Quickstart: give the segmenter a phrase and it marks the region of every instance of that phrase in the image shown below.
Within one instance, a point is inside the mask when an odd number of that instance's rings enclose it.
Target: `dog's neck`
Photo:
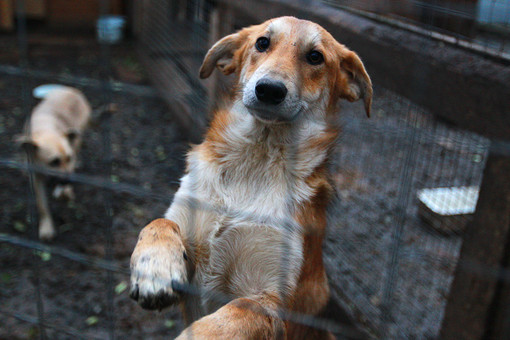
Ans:
[[[219,110],[212,122],[210,131],[206,136],[205,142],[208,143],[219,152],[223,149],[241,149],[254,147],[263,149],[268,152],[285,148],[290,152],[300,152],[307,148],[318,148],[322,151],[328,150],[337,135],[328,126],[324,120],[317,119],[310,114],[307,118],[303,115],[294,121],[286,123],[272,123],[262,122],[249,113],[249,112],[240,101],[236,101],[229,110]]]
[[[218,111],[213,121],[203,144],[200,148],[202,155],[208,155],[201,158],[217,164],[226,171],[245,171],[263,173],[269,172],[273,169],[285,169],[286,176],[305,181],[315,170],[326,162],[331,147],[336,138],[337,134],[335,130],[329,128],[325,122],[320,122],[304,117],[290,123],[280,124],[270,124],[262,122],[253,117],[242,104],[234,104],[230,110]]]

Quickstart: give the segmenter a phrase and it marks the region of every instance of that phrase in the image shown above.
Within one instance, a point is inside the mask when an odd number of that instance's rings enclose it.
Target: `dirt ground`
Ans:
[[[78,173],[101,177],[107,176],[115,183],[129,183],[150,192],[164,194],[172,192],[182,172],[184,154],[188,144],[174,123],[166,103],[154,96],[142,96],[125,92],[105,93],[101,88],[81,87],[94,108],[106,102],[118,103],[118,111],[110,117],[104,116],[95,121],[85,134]],[[109,334],[107,275],[104,270],[65,259],[61,257],[0,243],[0,309],[21,316],[37,317],[37,298],[35,286],[39,285],[43,314],[47,324],[56,328],[69,327],[78,330],[83,338],[107,338]],[[93,257],[105,258],[109,235],[105,223],[112,223],[113,243],[113,259],[126,268],[140,228],[151,219],[162,216],[170,201],[170,194],[166,201],[140,197],[127,193],[114,193],[94,186],[75,184],[76,201],[72,202],[50,202],[59,234],[51,245]],[[100,47],[94,42],[93,35],[53,36],[42,34],[29,34],[29,68],[59,75],[101,79],[102,57]],[[115,273],[110,284],[113,290],[115,336],[119,338],[167,339],[175,336],[182,327],[178,311],[173,309],[161,312],[149,312],[142,309],[128,298],[128,275]],[[21,132],[28,112],[23,100],[23,91],[45,83],[55,83],[55,79],[31,78],[1,75],[0,80],[0,158],[23,161],[23,156],[11,140]],[[2,207],[0,215],[0,233],[29,238],[33,233],[28,212],[29,185],[27,176],[17,170],[1,168],[0,173],[0,200]],[[147,81],[131,44],[127,43],[112,48],[110,77],[115,81],[146,86]],[[37,326],[1,313],[0,339],[29,339],[38,337]],[[0,65],[18,65],[17,41],[14,35],[0,35]],[[51,339],[69,339],[77,337],[47,328],[46,335]],[[109,133],[111,154],[105,151],[105,138]],[[113,217],[109,217],[105,202],[110,202]],[[30,96],[30,108],[37,102]]]

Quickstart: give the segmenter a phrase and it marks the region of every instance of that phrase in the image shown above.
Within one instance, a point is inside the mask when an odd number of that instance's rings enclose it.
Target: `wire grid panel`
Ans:
[[[6,296],[12,295],[13,289],[29,301],[33,301],[36,306],[36,311],[27,314],[11,309],[16,305],[16,301],[8,299],[0,312],[15,319],[38,325],[29,330],[29,337],[37,336],[41,339],[65,334],[79,338],[83,337],[80,332],[67,325],[65,321],[55,319],[60,314],[59,309],[65,309],[65,304],[71,301],[60,302],[63,306],[53,306],[57,299],[47,299],[48,294],[53,295],[51,291],[45,290],[44,285],[58,276],[48,276],[41,261],[48,261],[51,257],[51,253],[37,249],[39,244],[21,240],[17,241],[8,235],[2,233],[2,252],[5,257],[11,259],[14,254],[18,253],[18,257],[14,262],[22,266],[13,272],[8,263],[4,273],[4,284],[1,293]],[[24,1],[19,1],[18,6],[18,43],[20,72],[16,76],[20,77],[12,82],[21,85],[21,95],[22,103],[14,103],[22,106],[21,116],[27,118],[29,114],[33,101],[30,94],[34,83],[34,78],[30,77],[29,69],[31,65],[28,52],[28,34],[24,12]],[[99,274],[98,279],[104,283],[101,292],[106,294],[102,297],[107,303],[103,322],[107,324],[107,330],[100,338],[108,337],[115,338],[113,302],[113,275],[111,270]],[[105,248],[105,261],[112,261],[112,251],[113,235],[111,231],[112,220],[111,195],[110,191],[100,192],[106,214],[103,220],[106,224],[103,230],[107,246]],[[36,239],[38,225],[35,210],[34,194],[29,190],[28,195],[28,217],[26,221],[29,225],[27,233]],[[101,154],[107,160],[111,160],[109,147],[110,129],[109,119],[102,122],[103,134],[99,139]],[[102,46],[98,54],[99,61],[97,67],[102,78],[105,79],[109,71],[110,60],[107,46]],[[31,261],[33,283],[21,281],[21,290],[9,283],[15,280],[23,280],[28,273],[23,269],[26,265],[25,261]],[[102,93],[98,96],[102,102],[108,102],[110,93],[110,83],[103,82],[101,87]],[[29,166],[26,173],[32,183],[34,176],[39,176]],[[8,329],[13,326],[5,322],[7,334],[16,334],[16,329]],[[112,165],[107,162],[103,176],[108,177]],[[4,170],[16,162],[2,160]],[[25,221],[18,221],[14,225],[23,226]],[[23,243],[26,250],[20,249],[14,250]],[[34,289],[33,296],[29,293],[28,286]],[[32,163],[31,155],[28,153],[28,164]],[[12,69],[14,65],[8,65],[2,69]],[[21,232],[25,232],[26,227],[16,229]],[[23,133],[22,129],[18,129],[18,134]],[[53,313],[47,313],[49,307]],[[46,77],[54,79],[51,74]],[[61,56],[55,55],[55,60]],[[10,202],[4,202],[7,206]],[[10,216],[4,216],[7,220]],[[69,278],[68,282],[73,281]]]
[[[142,85],[119,83],[110,66],[133,66],[133,53],[123,54],[129,50],[128,46],[112,47],[97,44],[93,36],[60,32],[34,34],[31,28],[26,28],[21,10],[17,36],[2,35],[1,74],[2,97],[0,106],[2,135],[1,168],[2,204],[0,239],[0,313],[5,317],[0,326],[0,337],[41,338],[61,339],[74,338],[98,339],[159,334],[173,334],[163,326],[166,317],[175,321],[177,330],[179,321],[172,312],[166,312],[155,318],[150,313],[138,314],[139,308],[128,299],[126,288],[129,282],[128,259],[140,227],[149,219],[144,203],[164,212],[171,198],[171,183],[176,179],[165,174],[180,172],[182,162],[178,158],[183,150],[176,142],[176,130],[169,120],[167,109],[160,101],[152,88]],[[23,133],[23,125],[37,101],[30,94],[37,85],[56,82],[73,86],[82,90],[94,108],[113,101],[119,105],[120,115],[95,116],[84,137],[85,142],[80,153],[81,165],[77,173],[66,178],[74,184],[78,200],[67,204],[51,200],[55,220],[61,234],[50,247],[37,241],[37,218],[28,180],[30,174],[57,175],[26,164],[22,153],[13,142],[15,135]],[[157,121],[149,133],[135,133],[134,128],[147,124],[150,119]],[[155,177],[169,184],[161,194],[150,189],[151,184],[157,186],[158,180],[148,180]],[[134,171],[143,162],[152,163],[152,167],[143,174]],[[154,330],[154,319],[159,321],[161,329]],[[140,319],[149,330],[140,329]],[[166,159],[164,167],[157,160]],[[113,235],[113,227],[118,238],[117,243]],[[167,123],[163,128],[161,122]]]
[[[325,4],[357,12],[363,15],[372,14],[368,16],[417,33],[447,41],[451,43],[470,48],[495,56],[508,60],[509,56],[508,32],[510,28],[510,3],[505,0],[481,0],[477,1],[469,0],[431,1],[411,0],[385,1],[350,0],[322,0]]]
[[[333,292],[338,298],[356,306],[362,317],[385,328],[389,337],[434,337],[437,333],[460,243],[460,237],[439,234],[420,220],[416,195],[418,190],[424,188],[479,185],[488,144],[483,138],[453,129],[437,122],[427,113],[396,95],[377,88],[378,97],[374,104],[375,119],[369,121],[349,106],[342,111],[344,133],[333,160],[332,168],[340,199],[330,208],[330,230],[325,252],[334,286],[342,288]],[[205,113],[205,90],[190,70],[197,70],[207,45],[207,15],[200,15],[200,6],[190,5],[178,22],[173,19],[172,2],[148,2],[146,9],[150,14],[144,21],[145,28],[142,45],[156,70],[161,70],[159,79],[173,87],[175,97],[181,98],[197,114]],[[112,175],[105,178],[77,177],[73,180],[96,185],[135,196],[165,201],[165,193],[157,193],[149,187],[131,187],[110,182],[116,176],[115,141],[134,137],[128,133],[117,137],[113,130],[112,142],[113,154]],[[39,311],[34,310],[28,315],[11,315],[35,323],[40,322],[40,318],[30,316]],[[59,249],[38,248],[39,244],[24,244],[29,248],[59,254]],[[64,333],[72,335],[77,331],[60,326]],[[72,261],[84,260],[73,253],[68,255]],[[135,151],[127,150],[134,159],[130,164],[137,164]],[[1,241],[22,245],[15,239],[9,238]],[[113,338],[113,331],[111,327],[103,336]],[[180,30],[183,22],[193,29]],[[125,267],[116,268],[126,276]],[[199,116],[196,121],[198,125],[203,118]],[[40,324],[43,328],[51,325]]]
[[[362,317],[381,328],[387,327],[390,336],[417,336],[437,334],[444,305],[460,245],[460,237],[455,235],[448,237],[425,225],[418,216],[417,190],[423,188],[446,187],[453,185],[479,185],[488,143],[482,138],[451,129],[435,121],[429,114],[398,96],[381,90],[383,94],[374,103],[379,109],[374,120],[366,123],[362,115],[353,115],[352,110],[342,111],[344,134],[334,159],[333,171],[338,187],[340,199],[330,210],[332,228],[325,249],[334,287],[342,287],[335,294],[356,306]],[[172,56],[187,43],[177,43],[189,33],[180,33],[176,20],[168,21],[160,4],[152,4],[156,10],[145,15],[144,32],[163,31],[152,35],[159,37],[152,46],[160,52],[152,53],[152,57]],[[199,47],[208,46],[202,30],[192,31]],[[197,99],[189,102],[195,110],[201,106]],[[169,67],[175,69],[175,61],[165,60]],[[201,58],[194,59],[195,67],[200,66]],[[392,263],[392,251],[400,260]],[[387,308],[391,309],[391,318],[387,318]],[[190,53],[197,52],[188,48],[183,49]],[[468,217],[460,217],[462,225]],[[399,275],[402,271],[413,275]],[[434,287],[429,294],[426,287]],[[395,228],[402,229],[395,235]],[[423,268],[431,268],[428,274]],[[407,317],[408,322],[400,322]],[[409,242],[416,246],[407,246]],[[419,287],[414,293],[413,287]]]
[[[126,259],[132,249],[142,222],[150,219],[143,206],[160,206],[159,212],[151,209],[152,218],[161,216],[171,198],[177,177],[161,184],[162,171],[168,172],[172,160],[164,146],[158,144],[170,141],[168,136],[177,132],[160,124],[169,120],[165,113],[152,109],[150,102],[155,99],[147,88],[100,80],[109,78],[114,57],[108,47],[85,46],[84,50],[99,49],[93,55],[93,61],[84,64],[95,64],[88,78],[71,74],[60,76],[60,63],[54,62],[43,71],[33,66],[41,61],[23,56],[24,69],[5,64],[1,69],[9,74],[13,83],[21,82],[25,106],[12,125],[20,132],[23,119],[27,117],[35,102],[30,96],[31,89],[38,84],[55,80],[83,89],[95,108],[112,100],[120,102],[120,114],[100,119],[100,125],[91,127],[81,153],[85,163],[77,174],[63,175],[41,168],[34,164],[25,164],[13,154],[14,148],[11,144],[0,161],[0,165],[7,177],[14,178],[21,172],[62,178],[77,184],[78,197],[88,197],[73,206],[57,205],[65,224],[60,226],[61,235],[56,245],[48,246],[37,241],[37,221],[34,215],[26,220],[19,209],[2,217],[6,226],[17,225],[21,237],[11,230],[0,235],[1,252],[5,260],[13,262],[3,267],[6,271],[0,293],[8,302],[0,310],[8,319],[7,329],[0,329],[10,336],[18,331],[18,321],[34,325],[25,332],[43,338],[114,338],[118,336],[153,333],[153,314],[143,311],[128,299],[122,287],[129,281]],[[282,318],[343,334],[352,334],[351,330],[344,325],[282,311]],[[203,92],[188,89],[185,93],[177,92],[176,97],[187,98],[189,106],[195,109],[204,104]],[[189,85],[191,76],[185,73],[193,67],[177,63],[173,65],[177,71],[168,80]],[[34,301],[25,308],[10,298],[21,293],[25,301]],[[122,243],[132,244],[127,253],[121,249],[123,261],[116,261]],[[143,134],[139,126],[146,126],[151,121],[155,121],[149,134]],[[197,287],[188,286],[180,288],[190,294],[200,294]],[[2,182],[9,190],[16,186],[20,181]],[[33,241],[25,233],[26,223],[30,224],[28,233],[33,234]],[[162,45],[181,46],[170,39]],[[28,260],[32,263],[29,271],[22,270]],[[28,42],[27,36],[19,38],[22,46]],[[178,51],[177,56],[188,56],[187,51]],[[208,209],[207,202],[201,202],[200,209]],[[55,57],[59,59],[66,52],[62,49]],[[73,72],[83,72],[77,64]],[[29,201],[33,202],[33,194],[27,194]],[[139,329],[125,330],[138,325]]]
[[[203,82],[198,77],[198,73],[203,57],[209,47],[208,34],[210,5],[210,1],[189,1],[184,3],[175,0],[169,1],[159,1],[151,0],[138,4],[141,13],[138,25],[138,44],[141,56],[145,59],[145,64],[153,82],[163,89],[165,98],[182,110],[178,116],[191,130],[204,131],[207,114],[207,92]]]
[[[24,113],[13,121],[14,128],[2,137],[2,142],[9,141],[2,153],[1,169],[3,197],[2,228],[0,240],[1,267],[0,292],[0,312],[8,316],[0,328],[2,336],[45,335],[49,338],[112,338],[116,336],[143,336],[157,338],[158,334],[172,334],[172,329],[165,329],[165,319],[171,320],[178,330],[179,320],[175,311],[165,312],[155,316],[142,310],[126,296],[129,279],[128,262],[139,230],[149,219],[162,213],[171,200],[173,183],[182,169],[180,158],[184,149],[175,143],[176,132],[163,105],[154,97],[133,96],[134,93],[109,91],[122,112],[113,118],[111,157],[105,156],[102,137],[105,131],[104,120],[87,130],[80,156],[83,163],[77,173],[66,178],[74,183],[78,200],[71,204],[51,201],[60,234],[50,248],[36,241],[26,242],[31,234],[37,235],[37,222],[31,223],[26,217],[28,191],[26,177],[30,170],[16,154],[16,148],[10,141],[14,134],[22,131]],[[5,91],[3,98],[14,105],[18,105],[20,76],[10,76],[9,81],[14,91]],[[101,88],[93,89],[79,83],[69,84],[82,88],[94,106],[104,103]],[[111,200],[115,214],[113,221],[105,203],[105,194],[112,193]],[[104,232],[106,228],[115,228],[116,241],[110,243]],[[133,130],[155,120],[148,134]],[[107,299],[106,290],[116,288],[113,300]],[[41,309],[35,308],[37,290],[41,298]],[[139,169],[141,162],[153,165],[143,172]],[[107,248],[115,253],[115,260],[106,258]],[[150,184],[157,188],[164,187],[161,191],[152,190]],[[115,317],[112,323],[107,321],[112,313]],[[109,161],[113,172],[108,176]],[[49,82],[52,77],[36,81]],[[40,168],[33,168],[33,172],[42,172]],[[109,279],[107,272],[115,273]],[[34,79],[28,78],[29,83],[34,83]],[[141,329],[143,323],[148,329]],[[63,48],[59,53],[66,54]]]
[[[387,338],[433,338],[437,336],[461,244],[460,234],[448,232],[455,227],[462,229],[470,215],[462,215],[452,221],[440,215],[434,217],[442,222],[440,229],[425,218],[418,199],[418,191],[425,188],[476,187],[480,185],[484,163],[488,153],[489,141],[482,137],[452,128],[436,121],[431,115],[395,94],[380,89],[374,103],[374,116],[370,121],[354,110],[342,110],[343,134],[332,162],[334,177],[339,196],[334,205],[330,207],[330,228],[324,254],[329,263],[329,272],[337,290],[334,294],[357,311],[359,320],[367,320],[371,326],[384,332]],[[447,208],[456,200],[446,199],[437,205]],[[392,251],[396,251],[397,261],[392,260]]]

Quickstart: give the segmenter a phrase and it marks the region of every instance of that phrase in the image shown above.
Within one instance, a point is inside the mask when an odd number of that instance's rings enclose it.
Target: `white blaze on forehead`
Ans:
[[[304,50],[309,50],[316,49],[321,44],[322,38],[321,32],[319,28],[314,24],[308,21],[307,24],[302,26],[298,34],[300,40],[300,44],[302,45]]]
[[[292,26],[288,19],[286,18],[278,18],[278,19],[271,21],[268,27],[268,31],[270,35],[275,35],[281,33],[290,33]]]
[[[310,46],[311,48],[319,46],[322,40],[322,35],[320,30],[316,26],[312,25],[308,25],[307,28],[308,31],[306,37],[306,42],[307,46]]]
[[[282,34],[292,39],[295,39],[294,43],[297,43],[307,49],[312,49],[320,45],[322,37],[319,27],[311,22],[297,19],[284,17],[271,21],[268,27],[268,32],[270,36]]]

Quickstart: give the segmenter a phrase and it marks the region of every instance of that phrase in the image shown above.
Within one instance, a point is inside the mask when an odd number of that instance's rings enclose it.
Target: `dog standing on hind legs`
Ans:
[[[338,129],[329,123],[336,113],[338,100],[343,98],[350,101],[362,100],[369,116],[372,98],[372,83],[359,57],[337,41],[319,25],[292,17],[279,17],[224,37],[209,50],[200,69],[200,78],[208,78],[216,66],[225,74],[235,73],[236,89],[229,105],[216,111],[203,143],[192,148],[187,157],[187,169],[172,203],[164,218],[153,221],[142,230],[131,258],[131,297],[148,309],[160,309],[175,303],[180,304],[188,326],[178,338],[216,339],[331,338],[329,333],[294,323],[282,317],[281,310],[316,316],[325,306],[329,297],[329,288],[322,258],[322,243],[326,226],[326,208],[332,189],[327,174],[327,158],[338,134]],[[179,287],[189,285],[199,291],[192,294],[183,294]]]
[[[73,173],[76,167],[78,152],[81,145],[81,135],[89,122],[92,110],[84,95],[77,89],[61,85],[46,85],[35,89],[42,93],[39,97],[43,99],[34,109],[27,124],[27,133],[17,137],[17,141],[29,152],[35,164],[41,166],[64,173]],[[39,238],[45,240],[51,240],[55,237],[56,233],[48,202],[46,191],[46,177],[36,172],[33,183],[39,220]],[[53,197],[58,198],[74,199],[73,187],[69,184],[58,184],[53,192]]]

